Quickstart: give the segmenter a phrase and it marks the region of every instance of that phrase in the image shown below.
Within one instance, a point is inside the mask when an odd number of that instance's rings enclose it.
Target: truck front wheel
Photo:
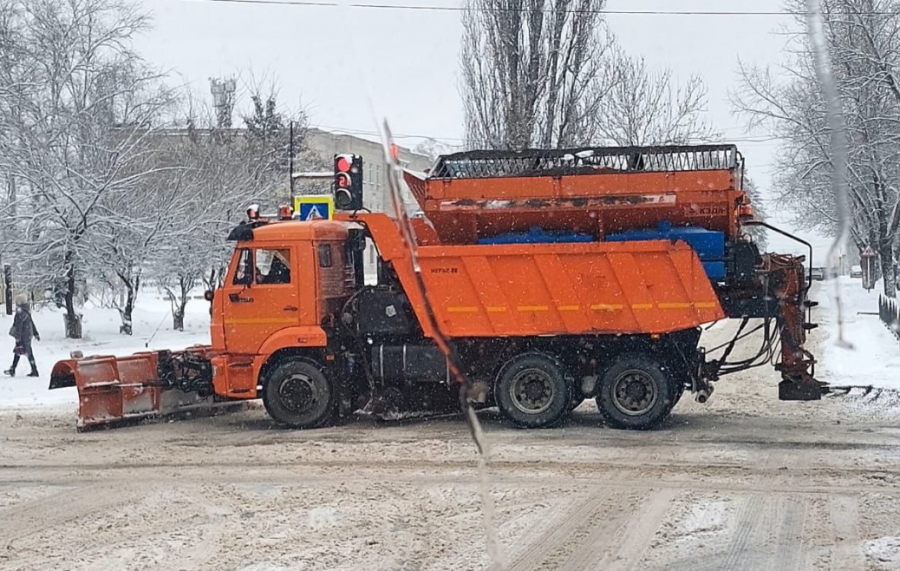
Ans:
[[[655,427],[669,414],[674,404],[676,388],[662,368],[652,357],[639,354],[627,354],[617,357],[601,376],[596,401],[600,414],[608,425],[617,428],[645,430]]]
[[[505,416],[517,425],[528,428],[541,428],[553,425],[570,410],[569,406],[572,401],[571,388],[567,382],[561,366],[552,358],[539,354],[524,354],[513,359],[505,365],[497,380],[495,388],[495,399],[500,410]]]
[[[299,359],[292,359],[277,366],[270,374],[263,392],[263,401],[268,414],[276,421],[291,428],[314,428],[329,420],[334,410],[335,391],[332,384],[314,363]]]

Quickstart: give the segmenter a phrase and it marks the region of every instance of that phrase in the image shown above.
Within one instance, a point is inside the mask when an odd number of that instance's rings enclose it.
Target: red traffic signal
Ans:
[[[334,191],[335,207],[340,210],[358,210],[363,208],[363,168],[361,156],[352,154],[334,155]]]
[[[338,155],[335,160],[335,168],[336,172],[341,173],[349,173],[351,169],[352,165],[352,156],[344,155]]]

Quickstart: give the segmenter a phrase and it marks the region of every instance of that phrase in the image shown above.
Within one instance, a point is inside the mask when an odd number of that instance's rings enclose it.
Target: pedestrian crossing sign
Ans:
[[[294,211],[296,216],[302,221],[310,221],[320,219],[324,219],[329,220],[333,218],[334,208],[334,201],[332,196],[328,195],[307,195],[303,196],[294,196]]]

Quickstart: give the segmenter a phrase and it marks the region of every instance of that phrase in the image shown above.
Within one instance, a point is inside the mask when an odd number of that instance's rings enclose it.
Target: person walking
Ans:
[[[40,340],[40,336],[31,316],[29,303],[26,296],[20,294],[16,297],[15,302],[17,306],[13,324],[9,333],[16,341],[12,366],[3,373],[9,376],[14,376],[20,357],[26,355],[31,366],[31,371],[27,377],[39,377],[32,349],[32,339]]]

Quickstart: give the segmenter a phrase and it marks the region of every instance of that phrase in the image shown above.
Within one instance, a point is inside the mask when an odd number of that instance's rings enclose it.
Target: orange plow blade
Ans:
[[[137,353],[126,357],[98,356],[68,359],[56,363],[51,373],[50,390],[75,386],[79,395],[78,430],[116,424],[124,421],[162,416],[192,410],[214,408],[218,404],[213,395],[211,382],[206,382],[209,375],[209,347],[198,347],[176,354],[166,351]]]

